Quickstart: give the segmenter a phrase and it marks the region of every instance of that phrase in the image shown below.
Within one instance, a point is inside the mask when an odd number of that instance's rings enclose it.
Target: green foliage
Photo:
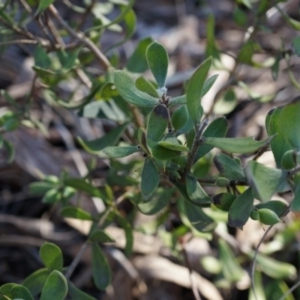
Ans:
[[[80,117],[103,120],[104,135],[89,141],[77,136],[78,148],[106,161],[108,169],[99,184],[92,173],[98,166],[92,162],[82,177],[63,171],[59,178],[54,176],[41,176],[41,181],[29,184],[30,195],[40,196],[43,203],[57,207],[61,217],[87,221],[91,226],[82,251],[70,266],[63,267],[63,253],[59,247],[51,243],[45,243],[40,249],[40,257],[45,267],[36,271],[27,277],[22,284],[7,283],[0,287],[0,299],[16,299],[33,300],[36,296],[43,300],[69,298],[87,300],[96,299],[77,288],[69,279],[88,245],[92,248],[91,265],[95,287],[104,291],[112,282],[112,272],[105,253],[107,245],[114,247],[118,240],[111,237],[107,229],[108,225],[119,226],[124,230],[125,242],[122,249],[127,256],[132,254],[134,242],[134,219],[137,212],[152,216],[153,223],[142,226],[139,230],[168,236],[172,243],[171,251],[179,262],[182,258],[177,249],[184,246],[186,234],[213,240],[217,246],[218,256],[201,261],[205,270],[216,276],[215,285],[227,289],[242,281],[246,273],[243,266],[255,257],[257,264],[252,280],[257,289],[250,292],[251,300],[257,295],[263,299],[272,299],[272,288],[280,297],[289,289],[283,279],[295,277],[296,267],[286,262],[281,262],[264,254],[255,255],[251,249],[239,247],[241,257],[232,250],[230,240],[225,224],[242,230],[250,218],[263,226],[271,226],[282,222],[290,210],[300,212],[300,97],[273,109],[266,115],[265,130],[268,135],[258,141],[250,137],[226,135],[232,120],[227,121],[224,115],[233,112],[240,102],[238,88],[243,89],[249,98],[262,106],[274,98],[256,94],[237,74],[241,64],[249,68],[269,68],[275,79],[280,75],[280,61],[285,60],[292,85],[299,89],[299,84],[292,73],[289,60],[291,56],[300,54],[299,37],[292,39],[292,49],[273,49],[269,54],[256,37],[257,32],[267,29],[267,12],[272,7],[278,10],[287,24],[296,30],[300,30],[299,22],[288,15],[277,4],[270,1],[236,1],[232,19],[245,31],[245,39],[234,56],[235,65],[226,84],[217,91],[210,110],[204,112],[201,100],[210,91],[219,75],[210,76],[211,69],[222,68],[221,55],[215,34],[215,16],[210,15],[207,22],[207,40],[205,56],[185,85],[185,93],[172,97],[168,95],[167,78],[169,58],[164,46],[148,37],[140,41],[120,70],[117,55],[111,51],[132,37],[136,27],[136,16],[132,8],[134,1],[115,0],[102,7],[103,3],[90,3],[86,0],[82,7],[69,4],[77,13],[91,15],[91,25],[83,32],[71,23],[57,19],[60,26],[55,35],[57,41],[48,40],[44,37],[36,39],[33,52],[35,77],[40,82],[43,96],[49,107],[69,109]],[[6,149],[8,160],[13,161],[14,151],[8,135],[26,123],[36,124],[30,114],[31,98],[34,94],[28,94],[28,104],[22,106],[6,92],[0,91],[8,106],[0,112],[0,147]],[[77,76],[87,85],[87,91],[78,102],[71,94],[62,100],[58,85]],[[36,18],[53,17],[55,0],[39,1],[26,1],[29,8],[36,12]],[[263,250],[268,254],[284,248],[300,227],[294,222],[295,228],[289,224],[277,242]],[[20,33],[27,27],[17,22],[13,10],[5,11],[0,3],[0,24],[4,19],[4,25]],[[103,53],[98,43],[106,30],[123,31],[123,37]],[[80,205],[82,196],[93,198],[94,203],[102,202],[103,211],[95,213]],[[269,147],[274,157],[276,166],[272,168],[257,160]],[[283,201],[273,200],[275,194],[290,191],[293,199],[290,205]],[[268,54],[271,63],[259,63],[254,61],[256,54],[261,54],[262,50]],[[97,76],[90,76],[90,65],[96,59],[102,68]],[[118,204],[123,201],[130,201],[134,209],[129,213]],[[152,73],[155,82],[145,78],[143,73],[149,69]],[[262,272],[270,278],[264,292]],[[75,43],[64,45],[67,33]],[[119,14],[111,20],[115,8],[119,8]],[[253,24],[247,29],[248,24],[253,18]],[[27,14],[27,19],[32,18],[32,14]],[[223,241],[222,234],[229,239]],[[74,201],[75,194],[80,201]],[[209,261],[215,266],[209,268]]]

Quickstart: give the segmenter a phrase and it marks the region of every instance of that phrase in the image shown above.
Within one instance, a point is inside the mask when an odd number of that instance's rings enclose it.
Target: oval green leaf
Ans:
[[[98,229],[96,229],[90,234],[89,239],[90,241],[102,243],[112,243],[116,241],[110,237],[107,233],[102,230]]]
[[[165,82],[167,75],[169,58],[168,60],[168,54],[165,48],[159,43],[155,41],[150,45],[148,47],[146,52],[147,62],[148,60],[148,65],[159,87],[159,88],[163,88],[165,86]]]
[[[63,274],[56,270],[54,270],[48,277],[42,291],[40,300],[54,300],[52,299],[60,300],[64,300],[67,294],[68,290],[68,288],[67,281]]]
[[[141,177],[141,190],[143,197],[147,200],[151,196],[158,186],[159,184],[160,179],[159,172],[153,160],[153,159],[149,158],[149,157],[145,160]]]
[[[251,212],[253,208],[254,196],[253,198],[252,190],[253,189],[249,188],[245,191],[235,199],[229,210],[228,219],[228,225],[233,227],[242,228],[245,224],[249,218]]]
[[[192,202],[197,205],[206,205],[211,203],[213,201],[212,200],[207,194],[195,177],[188,175],[186,177],[186,190],[189,197]]]
[[[136,106],[143,107],[153,107],[157,105],[158,103],[158,98],[153,97],[146,93],[140,91],[135,85],[134,79],[130,76],[127,72],[119,70],[114,72],[114,83],[119,94],[129,103]]]
[[[287,174],[281,170],[267,167],[255,161],[249,161],[245,169],[248,180],[253,190],[255,198],[260,199],[258,200],[266,201],[270,200],[273,195],[277,190],[286,180]]]
[[[149,117],[149,119],[147,129],[147,138],[151,140],[156,142],[160,140],[165,133],[166,129],[168,125],[169,117],[169,112],[166,106],[162,104],[159,104],[154,108]]]
[[[262,147],[268,144],[272,138],[272,137],[266,139],[261,141],[257,141],[250,137],[242,138],[220,138],[208,137],[204,139],[204,143],[211,146],[216,147],[224,151],[231,153],[236,153],[245,154],[254,152],[258,150]]]
[[[95,284],[98,289],[103,290],[110,284],[111,280],[111,270],[107,260],[103,252],[97,243],[92,243],[92,270],[94,281]]]
[[[245,181],[245,177],[244,172],[241,166],[232,158],[227,155],[221,153],[221,154],[216,155],[213,160],[216,167],[219,171],[221,174],[221,176],[234,181]]]
[[[91,214],[84,210],[78,207],[77,207],[67,206],[69,207],[64,207],[61,211],[61,215],[64,217],[69,218],[73,218],[83,220],[93,220],[93,216]]]
[[[128,156],[141,150],[136,146],[130,146],[124,147],[116,146],[112,146],[110,147],[106,147],[103,151],[108,157],[113,158],[120,158]]]
[[[38,295],[42,290],[45,283],[49,275],[49,270],[45,268],[44,268],[36,271],[31,274],[24,280],[23,284],[31,293],[34,297]]]
[[[56,244],[45,242],[41,247],[39,253],[42,260],[46,268],[51,271],[56,270],[61,271],[63,268],[63,258],[61,250],[58,246],[54,245]]]
[[[186,105],[183,105],[179,107],[172,113],[171,122],[172,120],[172,125],[175,130],[178,130],[184,126],[187,122],[189,117],[188,112]]]
[[[203,111],[203,109],[200,102],[202,96],[204,83],[212,63],[211,58],[209,58],[203,62],[197,69],[189,81],[187,88],[186,94],[187,108],[195,126],[199,125],[202,117]]]

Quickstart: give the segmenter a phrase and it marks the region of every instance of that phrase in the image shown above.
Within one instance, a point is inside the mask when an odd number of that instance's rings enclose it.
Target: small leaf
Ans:
[[[42,291],[40,300],[54,300],[52,299],[60,300],[64,300],[67,294],[68,290],[67,280],[65,278],[63,274],[56,270],[54,270],[48,277]]]
[[[206,80],[204,83],[202,91],[202,97],[204,97],[211,88],[217,79],[219,75],[218,74],[214,74],[216,75],[213,75],[207,79]]]
[[[299,212],[300,210],[300,182],[297,182],[297,183],[294,189],[293,188],[294,193],[294,197],[291,203],[291,210],[297,212]]]
[[[162,146],[164,148],[176,151],[189,151],[189,148],[179,143],[177,139],[175,137],[171,137],[159,142],[158,141],[158,145]]]
[[[230,208],[236,198],[236,196],[232,194],[228,193],[221,193],[212,197],[213,201],[213,203],[217,208],[222,210],[225,211],[229,211]]]
[[[249,218],[251,212],[253,208],[254,196],[253,198],[252,190],[253,189],[249,188],[245,191],[235,199],[229,210],[228,219],[228,225],[233,227],[242,228],[246,223]]]
[[[34,297],[38,295],[42,290],[45,283],[49,275],[49,271],[47,268],[43,268],[36,271],[31,274],[24,280],[23,284],[31,293]]]
[[[197,179],[189,175],[187,175],[186,178],[186,187],[187,193],[190,199],[194,204],[199,205],[204,204],[204,205],[208,204],[212,202],[212,199],[209,197],[200,184],[197,180]]]
[[[153,157],[157,160],[163,160],[161,161],[168,160],[169,160],[180,157],[181,152],[168,149],[161,146],[156,142],[153,141],[149,139],[148,138],[147,143],[148,145],[151,150],[151,153]]]
[[[271,210],[275,213],[276,213],[278,217],[281,217],[285,215],[288,211],[288,206],[285,202],[277,200],[273,200],[266,202],[255,205],[255,208],[258,209],[267,209]]]
[[[172,113],[171,122],[172,120],[172,125],[175,130],[178,130],[184,126],[187,122],[189,117],[188,112],[186,105],[183,105],[179,107]]]
[[[259,217],[260,222],[266,225],[273,225],[278,223],[282,221],[280,219],[278,216],[273,210],[266,208],[260,208],[262,209],[258,209]]]
[[[142,194],[145,199],[149,199],[150,195],[151,196],[158,186],[160,181],[160,178],[158,170],[153,160],[153,159],[149,158],[149,157],[145,160],[141,177],[141,188]]]
[[[149,215],[153,215],[163,210],[163,209],[167,204],[170,200],[171,195],[174,193],[174,189],[170,189],[164,190],[163,189],[158,193],[154,194],[154,195],[150,201],[146,202],[142,202],[137,204],[139,210],[144,214]]]
[[[298,97],[291,102],[286,105],[276,108],[270,111],[266,119],[266,127],[268,135],[271,136],[275,135],[270,143],[272,151],[274,155],[276,163],[279,168],[281,167],[282,158],[285,153],[290,150],[300,151],[300,136],[298,133],[300,126],[300,98]]]
[[[42,181],[44,182],[34,182],[29,185],[29,191],[31,195],[43,195],[48,191],[56,186],[57,186],[57,184],[49,183],[50,182],[46,182]]]
[[[230,179],[228,180],[239,181],[245,181],[245,177],[244,172],[241,166],[233,159],[227,155],[223,154],[219,154],[214,157],[214,164],[221,174],[221,176]]]
[[[296,268],[292,265],[287,263],[281,262],[272,258],[271,257],[260,254],[258,254],[256,259],[258,264],[261,269],[261,271],[265,273],[267,275],[272,278],[280,279],[290,277],[295,277],[297,273],[297,272]]]
[[[55,0],[40,0],[39,3],[39,5],[37,10],[36,15],[39,14],[48,8]]]
[[[34,52],[34,56],[35,66],[36,66],[43,69],[48,69],[51,65],[51,60],[47,53],[41,45],[40,44],[35,48]],[[40,3],[43,2],[42,0]]]
[[[141,91],[146,93],[154,97],[159,98],[158,92],[157,91],[153,84],[149,81],[145,79],[145,78],[141,76],[142,77],[137,78],[137,80],[135,82],[136,87]]]
[[[281,184],[285,182],[287,175],[286,173],[278,169],[270,168],[263,165],[255,161],[249,161],[246,168],[246,174],[251,186],[252,186],[255,198],[264,201],[270,200],[273,195],[277,190]]]
[[[93,297],[82,291],[75,286],[72,282],[68,281],[68,292],[72,299],[73,300],[95,300],[97,299]]]
[[[16,284],[12,287],[11,292],[12,296],[14,300],[20,299],[21,300],[34,300],[34,299],[29,290],[25,287],[21,285],[17,284]],[[5,300],[5,297],[4,298]]]
[[[179,204],[182,205],[182,209],[184,213],[193,227],[199,231],[202,232],[209,232],[213,230],[216,226],[217,225],[214,221],[214,220],[204,213],[202,209],[198,206],[196,206],[190,202],[185,200],[181,200]]]
[[[208,137],[204,139],[204,143],[211,146],[216,147],[224,151],[231,153],[238,153],[243,154],[250,153],[254,152],[258,150],[269,143],[272,137],[265,140],[259,141],[257,141],[250,137],[242,138],[220,138]]]
[[[222,271],[225,278],[231,282],[235,282],[239,281],[242,277],[244,272],[237,260],[237,259],[228,245],[224,240],[220,239],[219,240],[218,242],[219,246],[219,250],[220,260],[222,264]]]
[[[236,106],[237,102],[237,98],[235,93],[233,89],[228,89],[222,98],[218,100],[214,106],[214,112],[217,114],[222,114],[224,115],[229,113],[233,111],[233,110]]]
[[[202,136],[206,138],[211,137],[223,137],[227,134],[228,128],[228,124],[227,120],[223,117],[219,118],[218,118],[211,122],[204,132]],[[201,144],[197,152],[195,157],[195,161],[197,161],[202,157],[206,155],[214,147],[206,144]]]
[[[218,49],[215,39],[215,32],[214,34],[215,26],[215,18],[213,14],[210,14],[207,23],[207,44],[205,53],[206,57],[212,57],[215,59],[220,59],[220,52]]]
[[[62,192],[55,188],[47,191],[43,197],[42,200],[43,203],[52,204],[59,202],[62,198]]]
[[[156,142],[160,140],[165,133],[168,124],[169,118],[169,114],[168,110],[166,106],[162,104],[158,104],[153,110],[150,115],[147,128],[147,138],[151,140]]]
[[[152,44],[148,46],[146,53],[146,55],[149,67],[160,89],[165,87],[165,81],[167,76],[168,66],[168,54],[166,50],[162,45],[157,42],[153,42]]]
[[[126,66],[127,70],[134,73],[141,73],[145,72],[148,68],[148,65],[146,57],[146,51],[148,46],[152,43],[153,43],[153,39],[149,37],[146,38],[141,40],[138,44],[138,45],[132,55],[128,58]]]
[[[106,147],[103,151],[108,157],[113,158],[120,158],[125,157],[132,154],[137,152],[140,151],[137,146],[130,146],[124,147],[116,146],[112,146],[110,147]]]
[[[86,211],[78,207],[67,206],[69,207],[64,207],[61,211],[61,215],[64,217],[69,218],[73,218],[83,220],[91,220],[92,222],[93,218],[92,215]]]
[[[283,169],[288,170],[293,168],[297,166],[297,156],[298,156],[296,151],[292,150],[287,150],[289,151],[285,152],[283,156],[282,155],[281,164]]]
[[[110,237],[107,233],[102,230],[98,229],[96,229],[90,234],[89,239],[89,240],[93,242],[104,243],[112,243],[116,241]]]
[[[169,106],[176,105],[181,105],[186,104],[186,95],[182,95],[177,97],[172,98],[169,102]]]
[[[68,178],[64,180],[64,184],[77,190],[87,193],[88,195],[101,198],[102,196],[102,194],[100,190],[89,183],[82,178]]]
[[[135,83],[133,79],[127,72],[119,70],[114,72],[114,83],[119,94],[129,103],[136,106],[143,107],[153,107],[157,105],[158,103],[158,98],[153,97],[146,93],[140,91],[135,85]]]
[[[82,147],[88,152],[95,154],[101,153],[99,152],[108,146],[112,146],[118,142],[124,131],[128,126],[127,122],[113,129],[102,137],[98,139],[90,141],[85,141],[80,138],[77,138]]]
[[[228,178],[222,177],[218,177],[216,180],[215,184],[217,185],[215,186],[222,187],[226,187],[230,185],[230,180]]]
[[[247,65],[252,65],[252,56],[253,56],[256,44],[251,40],[248,40],[248,41],[244,43],[238,54],[237,59],[240,63],[249,64]]]
[[[39,253],[42,260],[46,268],[50,271],[56,270],[61,271],[63,267],[63,258],[61,250],[59,247],[52,243],[46,243],[48,242],[44,243],[40,249]]]
[[[199,125],[202,117],[203,111],[203,109],[200,103],[202,95],[204,83],[210,68],[211,64],[211,58],[205,60],[198,68],[192,76],[188,84],[186,94],[187,108],[195,126]]]
[[[111,270],[107,260],[102,250],[97,243],[92,243],[92,271],[95,284],[98,289],[103,290],[110,284],[111,280]]]

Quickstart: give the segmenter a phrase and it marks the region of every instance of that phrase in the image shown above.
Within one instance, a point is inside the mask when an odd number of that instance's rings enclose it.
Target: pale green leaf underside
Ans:
[[[119,94],[129,103],[136,106],[143,107],[153,107],[157,105],[158,103],[158,99],[149,95],[149,94],[145,93],[141,91],[136,87],[134,79],[126,72],[121,70],[114,72],[114,83]]]
[[[103,151],[108,157],[113,158],[120,158],[125,157],[139,151],[140,150],[136,147],[138,146],[128,146],[124,147],[116,146],[112,146],[110,147],[106,147]]]
[[[258,150],[262,147],[268,144],[272,137],[261,141],[257,141],[252,138],[253,137],[239,138],[213,138],[208,137],[204,139],[204,144],[206,144],[220,149],[227,152],[232,153],[238,153],[243,154],[250,153],[254,152]]]

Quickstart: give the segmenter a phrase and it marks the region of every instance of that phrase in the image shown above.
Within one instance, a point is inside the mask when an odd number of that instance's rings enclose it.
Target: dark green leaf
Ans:
[[[49,271],[56,270],[61,271],[63,267],[63,258],[61,250],[59,247],[52,243],[46,243],[48,242],[44,243],[40,249],[39,253],[42,260],[45,266]]]
[[[67,280],[65,278],[63,274],[56,270],[54,270],[48,277],[42,291],[40,300],[54,300],[52,299],[60,300],[64,300],[67,294],[68,290]]]
[[[183,95],[176,97],[172,98],[169,102],[169,106],[176,105],[180,105],[185,104],[187,103],[186,96],[187,95]]]
[[[93,297],[82,291],[75,286],[72,282],[68,281],[68,292],[72,299],[73,300],[95,300],[97,299]]]
[[[189,117],[188,112],[186,105],[183,105],[179,107],[172,113],[171,122],[172,120],[172,125],[175,130],[178,130],[184,126],[187,122]]]
[[[151,196],[158,186],[160,181],[159,171],[158,170],[153,160],[154,159],[147,157],[144,163],[142,174],[141,177],[141,191],[144,198],[147,199]]]
[[[213,203],[217,208],[222,210],[225,211],[229,211],[230,208],[236,198],[236,196],[232,194],[228,193],[221,193],[212,197],[213,201]]]
[[[202,136],[206,138],[211,137],[223,137],[227,134],[228,128],[228,123],[226,119],[227,118],[222,117],[218,118],[211,122],[204,132]],[[195,157],[195,161],[196,161],[208,153],[212,148],[213,150],[213,146],[207,145],[205,144],[201,144],[199,148]]]
[[[133,53],[129,58],[127,61],[126,67],[128,71],[135,73],[141,73],[145,72],[148,68],[148,65],[146,57],[146,50],[149,45],[153,42],[153,39],[149,37],[146,38],[141,40]]]
[[[242,228],[245,224],[249,218],[251,212],[253,208],[254,197],[253,196],[252,190],[253,189],[249,188],[248,189],[238,196],[234,201],[229,210],[228,219],[228,223],[230,226],[235,227]]]
[[[214,164],[221,174],[221,176],[230,179],[228,180],[239,181],[245,181],[245,177],[244,172],[241,166],[232,158],[227,155],[221,153],[221,154],[216,155],[214,158]]]
[[[297,212],[299,212],[300,210],[300,184],[299,180],[296,184],[295,188],[293,189],[294,193],[294,197],[291,203],[291,210]]]
[[[110,237],[107,233],[102,230],[98,229],[97,229],[91,233],[89,237],[89,240],[93,242],[104,243],[112,243],[116,241]]]
[[[78,137],[79,138],[77,138],[82,147],[88,152],[95,154],[97,154],[106,147],[115,145],[119,140],[124,131],[128,125],[129,124],[125,123],[113,129],[102,137],[98,139],[90,141],[85,141]]]
[[[156,98],[160,98],[159,97],[158,93],[156,89],[151,82],[147,80],[143,77],[142,76],[138,78],[137,79],[135,82],[136,87],[141,91],[146,93]]]
[[[213,201],[212,200],[207,194],[195,177],[188,175],[186,177],[186,187],[187,193],[190,199],[194,204],[199,205],[204,205],[209,204]]]
[[[146,93],[140,91],[135,85],[135,83],[133,79],[127,72],[119,70],[114,72],[114,83],[119,94],[129,103],[136,106],[143,107],[153,107],[157,105],[158,103],[158,98],[153,97]]]
[[[220,239],[219,240],[218,242],[219,246],[219,252],[220,258],[222,265],[222,271],[225,278],[231,282],[235,282],[239,281],[242,277],[244,272],[232,251],[228,245],[224,240]]]
[[[287,150],[289,151],[285,152],[283,156],[282,155],[281,164],[283,169],[288,170],[296,167],[297,165],[298,156],[299,156],[296,151],[292,150]]]
[[[237,60],[241,63],[247,64],[251,65],[252,63],[252,57],[254,53],[255,45],[255,44],[253,41],[249,40],[248,41],[244,43],[238,54]]]
[[[150,115],[147,128],[147,138],[151,140],[156,142],[160,140],[164,134],[168,125],[169,118],[169,114],[168,110],[166,106],[162,104],[158,104],[153,110]]]
[[[153,215],[163,210],[163,209],[167,204],[170,200],[171,195],[174,193],[174,189],[165,189],[167,190],[162,189],[160,190],[158,189],[156,194],[152,197],[151,201],[138,203],[138,209],[144,214],[149,215]]]
[[[34,300],[34,299],[29,290],[25,287],[21,285],[17,284],[15,284],[11,289],[11,294],[13,299],[16,300],[18,299],[23,300]],[[0,296],[1,298],[1,294]]]
[[[49,183],[50,182],[46,182],[42,181],[44,182],[34,182],[29,185],[29,190],[30,194],[35,195],[43,195],[48,191],[56,186],[57,186],[57,184]]]
[[[168,69],[168,54],[166,50],[162,45],[157,42],[153,42],[152,44],[148,46],[146,53],[146,55],[149,67],[159,87],[160,88],[164,88]]]
[[[176,151],[190,151],[188,150],[190,149],[183,145],[178,142],[177,138],[173,137],[171,137],[159,142],[158,141],[158,145],[162,146],[164,148]]]
[[[151,153],[154,158],[158,160],[170,160],[176,158],[180,156],[181,152],[168,149],[161,146],[156,142],[152,141],[149,139],[148,138],[147,143],[148,145],[151,150]]]
[[[39,45],[35,48],[34,55],[35,66],[40,68],[45,69],[49,68],[51,65],[51,60],[47,53],[41,45]],[[40,3],[43,2],[42,0]]]
[[[268,144],[272,138],[273,137],[265,139],[267,140],[257,141],[250,137],[242,138],[223,138],[205,137],[204,142],[206,144],[211,146],[216,147],[224,151],[231,153],[238,153],[243,154],[250,153],[254,152],[258,150],[262,147]]]
[[[15,154],[15,150],[11,142],[10,142],[5,139],[3,140],[3,144],[8,154],[8,161],[6,162],[10,163],[14,160]]]
[[[186,94],[187,108],[195,126],[199,125],[202,117],[203,111],[203,109],[200,103],[203,91],[204,82],[205,82],[208,73],[211,65],[211,60],[210,58],[206,60],[198,67],[198,68],[192,76],[188,84]]]
[[[81,49],[79,48],[76,49],[71,51],[61,50],[60,49],[57,53],[59,60],[61,64],[61,67],[67,70],[74,67],[76,62],[76,60]]]
[[[298,134],[300,126],[300,98],[296,98],[291,102],[287,105],[276,108],[270,111],[266,119],[266,128],[269,136],[275,135],[271,142],[270,141],[272,151],[274,155],[277,166],[280,168],[283,155],[289,150],[293,150],[300,151],[300,135]]]
[[[190,202],[185,200],[181,200],[179,204],[182,205],[182,209],[192,226],[196,229],[201,232],[209,232],[213,230],[216,226],[217,225],[214,221],[214,220],[204,213],[201,207],[195,205]]]
[[[294,48],[295,52],[297,56],[300,56],[300,36],[297,37],[292,40],[292,45]]]
[[[284,181],[286,180],[287,174],[281,170],[267,167],[255,161],[249,161],[246,168],[246,174],[251,186],[252,186],[255,198],[264,201],[270,200],[273,195]]]
[[[64,207],[61,211],[61,215],[64,217],[69,218],[73,218],[83,220],[93,220],[93,218],[91,214],[84,210],[78,207],[74,207],[68,206],[69,207]]]
[[[98,289],[103,290],[110,284],[111,280],[111,270],[107,260],[102,250],[97,243],[92,243],[92,271],[95,284]]]
[[[33,296],[37,296],[42,290],[45,283],[49,275],[49,270],[45,268],[44,268],[36,271],[31,274],[24,280],[23,285],[30,291]]]
[[[106,147],[103,151],[108,157],[113,158],[120,158],[125,157],[132,154],[137,152],[140,151],[138,147],[136,146],[123,146],[125,147],[117,146],[113,146],[111,147]]]

